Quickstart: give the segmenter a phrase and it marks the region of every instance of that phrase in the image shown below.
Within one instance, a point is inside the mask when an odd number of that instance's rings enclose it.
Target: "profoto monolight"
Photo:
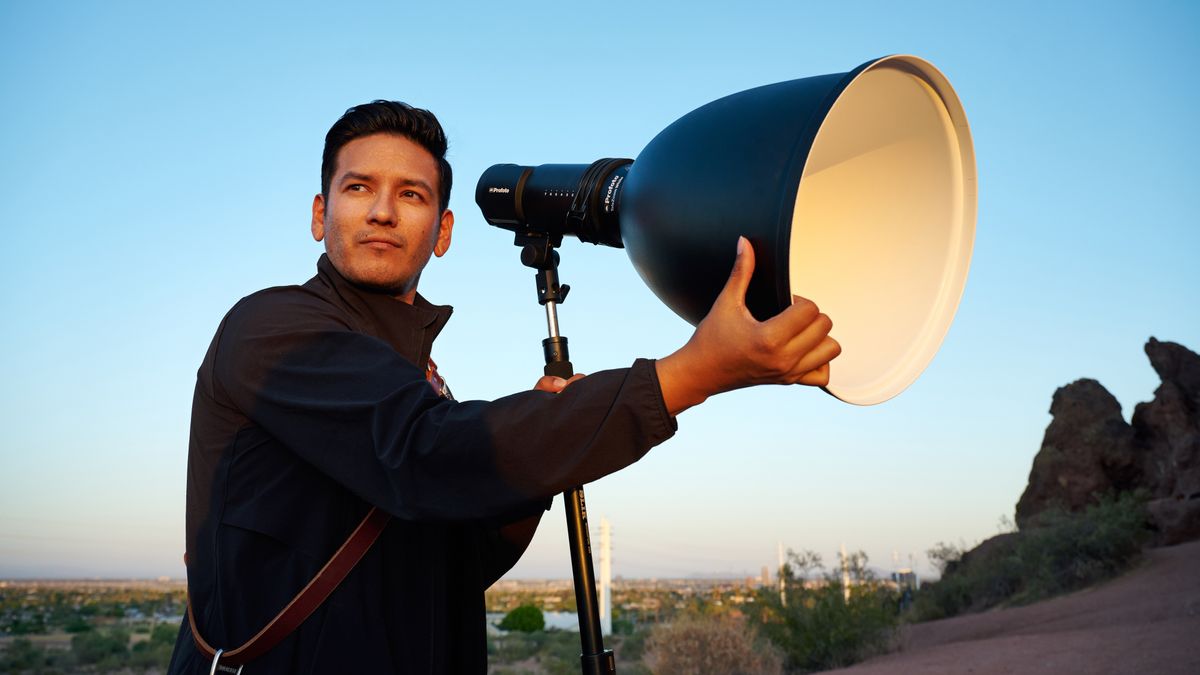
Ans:
[[[550,332],[546,357],[566,360],[565,339],[558,342],[554,306],[566,294],[558,286],[554,250],[567,234],[591,243],[625,248],[639,275],[665,304],[695,326],[722,290],[734,261],[737,236],[746,235],[756,251],[756,266],[745,304],[758,319],[770,318],[790,305],[795,294],[814,300],[833,320],[842,353],[832,365],[827,393],[859,406],[884,402],[912,384],[932,360],[952,322],[964,289],[974,241],[977,194],[974,150],[963,107],[945,76],[928,62],[913,56],[890,56],[870,61],[848,72],[800,79],[751,89],[712,102],[689,113],[659,133],[634,160],[601,160],[592,164],[496,165],[483,172],[475,196],[487,222],[514,232],[525,263],[539,270],[539,301],[546,305]],[[593,607],[590,555],[584,571],[575,570],[581,633],[593,630],[584,606]],[[581,543],[572,540],[572,553],[588,553],[585,520]],[[585,673],[587,669],[588,637],[584,635]]]

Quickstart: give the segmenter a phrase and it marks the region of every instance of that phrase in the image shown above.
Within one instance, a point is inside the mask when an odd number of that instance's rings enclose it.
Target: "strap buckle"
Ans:
[[[218,673],[230,673],[236,675],[241,675],[244,665],[239,666],[235,669],[234,667],[225,665],[219,665],[219,660],[224,650],[222,649],[217,649],[211,666],[209,675],[215,675]]]

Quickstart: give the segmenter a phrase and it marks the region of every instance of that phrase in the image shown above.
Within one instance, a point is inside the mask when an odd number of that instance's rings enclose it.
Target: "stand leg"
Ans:
[[[577,487],[563,492],[581,642],[581,667],[583,675],[615,675],[615,658],[613,652],[604,648],[599,616],[585,500],[582,487]],[[535,280],[538,289],[539,301],[546,309],[549,337],[544,340],[545,374],[568,379],[574,374],[569,355],[567,339],[559,334],[556,306],[565,299],[569,286],[560,286],[557,272],[558,256],[548,239],[527,241],[522,253],[522,263],[538,270]],[[518,243],[524,241],[518,234]]]
[[[571,555],[582,651],[581,664],[583,675],[614,675],[616,670],[613,652],[604,648],[599,616],[585,500],[582,486],[567,491],[563,493]]]

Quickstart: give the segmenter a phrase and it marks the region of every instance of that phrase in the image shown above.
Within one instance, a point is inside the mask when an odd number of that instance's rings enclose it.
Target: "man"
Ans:
[[[728,286],[686,346],[668,357],[568,381],[543,377],[535,389],[490,402],[450,400],[429,358],[432,342],[451,312],[416,294],[421,272],[432,257],[448,252],[455,219],[448,206],[452,177],[444,134],[433,114],[401,103],[378,101],[348,110],[325,137],[321,193],[313,200],[311,234],[326,246],[315,277],[301,286],[270,288],[242,299],[223,320],[199,370],[194,402],[188,466],[187,553],[190,606],[198,635],[215,648],[235,649],[264,627],[325,564],[374,505],[392,516],[371,548],[326,601],[294,631],[247,667],[248,672],[458,673],[486,671],[483,591],[514,564],[528,543],[549,496],[625,467],[674,433],[674,415],[716,393],[759,383],[824,384],[839,347],[828,335],[831,323],[803,299],[775,319],[759,324],[746,310],[743,297],[753,269],[753,251],[744,239]],[[209,672],[213,660],[200,654],[188,620],[183,622],[169,672]]]

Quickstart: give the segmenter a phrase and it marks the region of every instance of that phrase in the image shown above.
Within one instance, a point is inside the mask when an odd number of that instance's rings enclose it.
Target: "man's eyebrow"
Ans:
[[[369,175],[350,171],[348,171],[339,178],[339,184],[349,180],[367,181],[368,182],[373,180],[373,177]]]
[[[375,180],[373,176],[352,171],[348,171],[339,178],[339,184],[343,184],[347,181],[356,181],[371,182]],[[398,185],[409,187],[420,187],[432,195],[434,192],[433,187],[427,182],[420,179],[411,178],[409,179],[401,179]]]
[[[420,179],[403,179],[399,181],[400,186],[417,187],[421,188],[431,194],[434,192],[432,186],[425,181]]]

